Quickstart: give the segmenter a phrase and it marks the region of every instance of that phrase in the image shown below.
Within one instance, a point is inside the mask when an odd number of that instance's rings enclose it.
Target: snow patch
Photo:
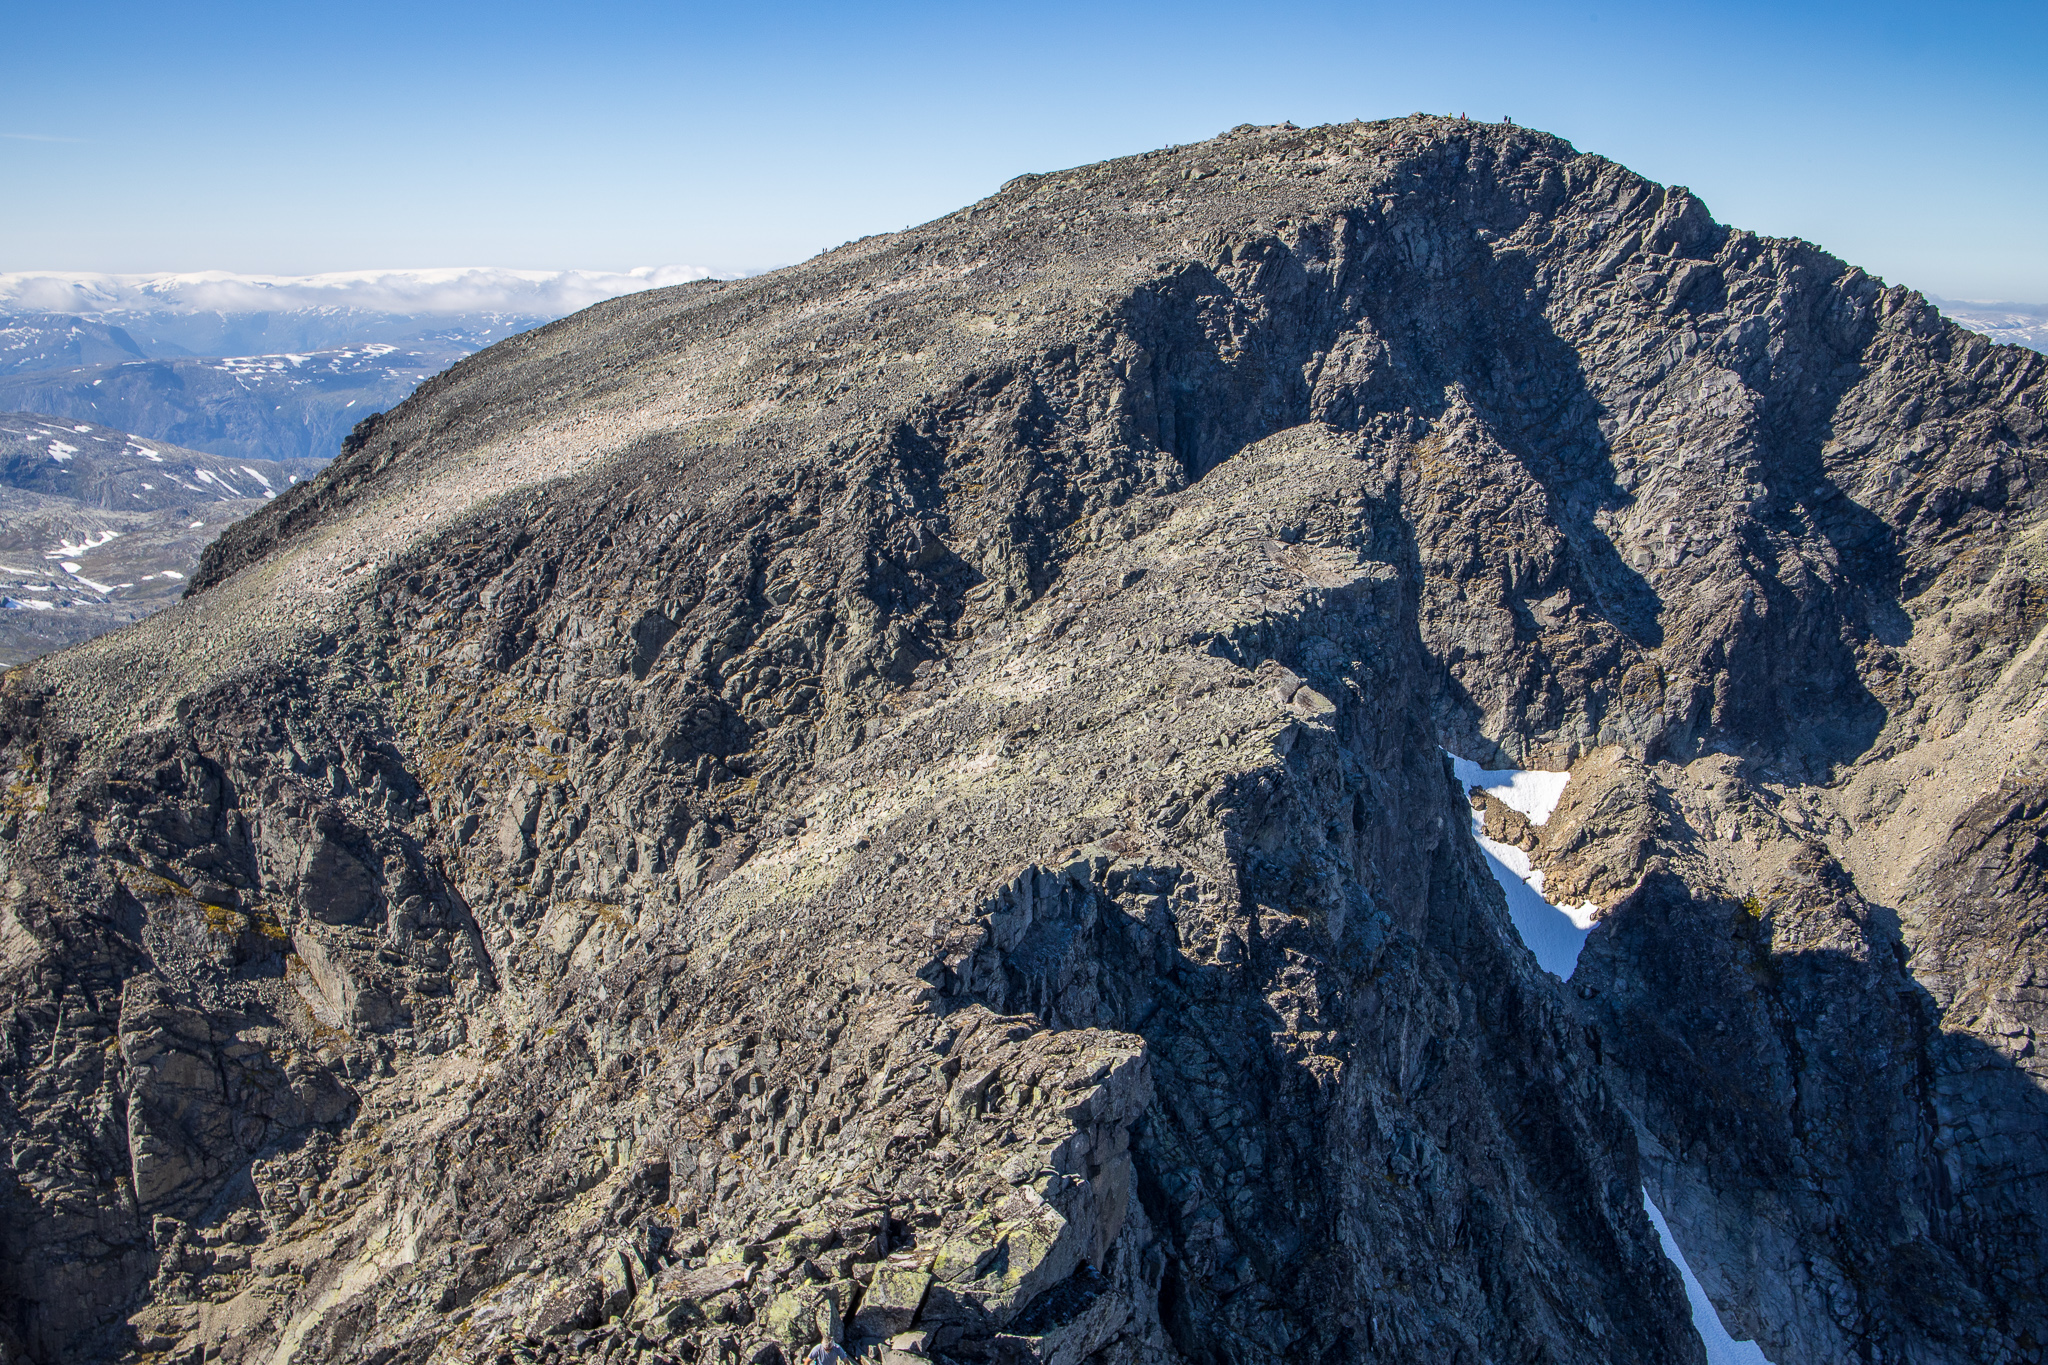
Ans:
[[[183,580],[186,576],[180,572],[171,570],[164,570],[160,572],[162,577],[178,580]]]
[[[1544,877],[1523,850],[1486,838],[1482,813],[1471,811],[1471,832],[1487,862],[1488,869],[1503,890],[1511,918],[1519,934],[1542,968],[1561,978],[1570,978],[1597,909],[1590,901],[1578,906],[1558,906],[1543,896]],[[1569,774],[1531,770],[1482,770],[1474,763],[1444,751],[1451,758],[1462,792],[1476,786],[1494,795],[1539,826],[1550,817],[1569,780]]]
[[[55,608],[55,603],[49,600],[29,598],[25,599],[8,596],[0,596],[0,609],[50,610]]]
[[[90,588],[104,595],[110,594],[114,590],[113,586],[100,583],[85,577],[79,571],[81,566],[74,562],[65,562],[59,566],[78,583]]]
[[[88,425],[76,425],[71,429],[77,433],[91,433],[92,427]]]
[[[84,555],[109,543],[122,534],[112,530],[103,530],[75,544],[67,538],[55,549],[44,554],[46,559],[64,559]],[[66,565],[67,570],[76,566]]]
[[[1535,956],[1539,966],[1563,980],[1571,977],[1591,923],[1581,923],[1582,917],[1546,901],[1541,892],[1501,855],[1511,854],[1523,869],[1529,864],[1521,850],[1494,842],[1474,833],[1492,875],[1503,890],[1511,919],[1521,938]]]
[[[52,460],[60,463],[67,461],[78,453],[79,448],[51,438],[50,445],[50,456]]]
[[[1686,1262],[1663,1215],[1644,1189],[1644,1208],[1658,1235],[1665,1254],[1680,1272],[1692,1310],[1692,1320],[1704,1346],[1708,1365],[1772,1365],[1755,1341],[1737,1341],[1728,1333],[1706,1292]]]
[[[195,468],[195,476],[202,481],[211,483],[228,492],[232,497],[239,498],[245,496],[236,486],[223,477],[210,471]]]
[[[1473,834],[1496,881],[1501,885],[1516,929],[1541,966],[1561,978],[1570,977],[1593,921],[1593,906],[1559,907],[1542,897],[1543,875],[1523,850],[1484,838],[1482,816],[1473,812]],[[1691,1308],[1693,1325],[1703,1344],[1708,1365],[1772,1365],[1755,1342],[1733,1340],[1678,1247],[1662,1215],[1644,1189],[1645,1211],[1658,1235],[1663,1250],[1681,1274]],[[1524,770],[1486,770],[1447,751],[1463,791],[1479,786],[1539,826],[1550,818],[1569,780],[1569,774]]]
[[[1491,859],[1522,883],[1547,905],[1567,918],[1582,937],[1594,925],[1597,908],[1591,901],[1578,905],[1557,905],[1544,898],[1544,873],[1535,867],[1526,852],[1514,846],[1496,842],[1483,835],[1481,818],[1474,812],[1474,836]]]
[[[1451,755],[1457,776],[1464,788],[1480,787],[1526,817],[1532,825],[1542,826],[1554,811],[1570,778],[1570,773],[1539,770],[1484,770],[1472,761]]]

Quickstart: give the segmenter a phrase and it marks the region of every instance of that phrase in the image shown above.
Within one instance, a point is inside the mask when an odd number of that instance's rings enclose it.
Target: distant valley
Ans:
[[[2048,352],[2048,304],[1961,301],[1929,297],[1950,320],[1999,342],[2026,346],[2037,351]]]
[[[0,409],[40,413],[100,424],[238,459],[325,459],[331,457],[352,425],[369,414],[397,405],[427,377],[500,337],[480,338],[474,329],[464,328],[406,343],[370,342],[330,349],[219,357],[161,357],[9,375],[0,379]],[[543,320],[508,329],[506,336]]]
[[[167,606],[180,596],[206,544],[220,531],[297,482],[314,476],[324,460],[273,461],[229,459],[94,424],[9,412],[0,416],[0,665],[10,666],[87,639]]]

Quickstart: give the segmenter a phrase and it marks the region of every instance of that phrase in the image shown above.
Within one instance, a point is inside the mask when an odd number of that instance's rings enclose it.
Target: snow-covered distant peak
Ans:
[[[611,297],[713,277],[720,273],[698,266],[659,266],[620,271],[532,271],[491,267],[367,270],[293,276],[238,274],[224,271],[154,274],[46,272],[0,272],[0,312],[38,312],[68,314],[145,313],[246,313],[322,309],[404,314],[472,314],[498,312],[562,316]]]

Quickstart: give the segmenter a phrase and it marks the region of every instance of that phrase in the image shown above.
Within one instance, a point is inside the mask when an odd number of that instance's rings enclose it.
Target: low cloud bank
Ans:
[[[506,313],[561,316],[618,295],[714,277],[723,273],[696,266],[660,266],[617,272],[575,270],[529,271],[485,267],[348,271],[302,276],[246,275],[220,271],[148,275],[51,272],[0,273],[0,312],[35,312],[90,315],[128,312],[241,313],[328,309],[405,314],[449,314]]]

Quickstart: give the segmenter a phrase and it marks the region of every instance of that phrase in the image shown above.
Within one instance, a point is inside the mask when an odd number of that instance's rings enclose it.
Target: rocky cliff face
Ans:
[[[1698,1361],[1682,1290],[1641,1212],[1645,1181],[1725,1314],[1780,1361],[2031,1359],[2039,1340],[2038,827],[2036,648],[2043,357],[1985,342],[1813,248],[1721,228],[1696,199],[1527,130],[1424,118],[1310,130],[1244,128],[1206,144],[1018,182],[958,215],[763,278],[622,298],[466,360],[351,437],[341,460],[216,543],[183,606],[6,677],[5,1059],[7,1350],[26,1359],[789,1360],[826,1332],[910,1359],[1082,1361]],[[1543,974],[1516,938],[1439,747],[1574,771],[1562,806],[1540,829],[1488,812],[1569,897],[1605,908],[1571,983]]]

